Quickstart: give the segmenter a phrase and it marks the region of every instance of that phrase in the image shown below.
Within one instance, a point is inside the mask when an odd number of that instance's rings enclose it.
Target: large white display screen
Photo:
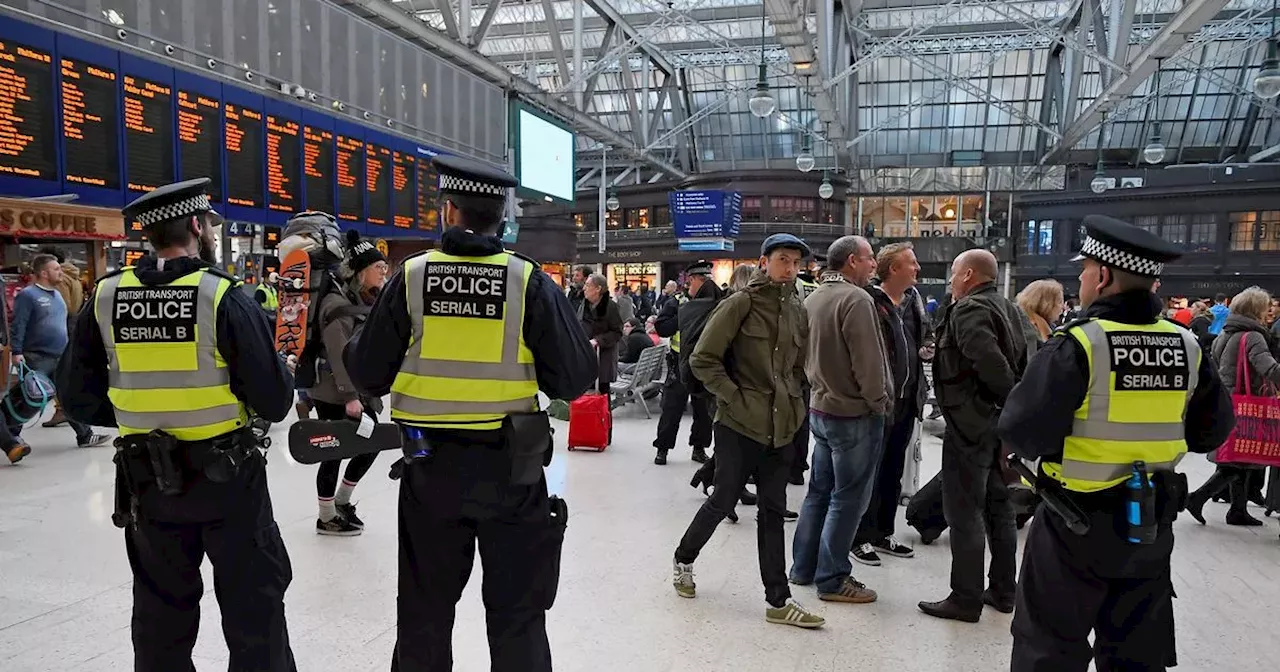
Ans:
[[[518,120],[517,156],[520,186],[524,189],[565,201],[573,201],[575,192],[574,163],[575,140],[573,132],[523,108],[518,108]]]

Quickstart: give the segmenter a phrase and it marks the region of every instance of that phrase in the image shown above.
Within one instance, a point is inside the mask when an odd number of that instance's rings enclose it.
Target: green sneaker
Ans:
[[[685,598],[692,598],[696,597],[696,585],[694,581],[693,567],[691,563],[687,564],[673,561],[673,585],[678,595]]]
[[[793,599],[789,599],[782,607],[766,607],[766,621],[770,623],[781,624],[810,629],[822,627],[825,623],[825,619],[808,611]]]

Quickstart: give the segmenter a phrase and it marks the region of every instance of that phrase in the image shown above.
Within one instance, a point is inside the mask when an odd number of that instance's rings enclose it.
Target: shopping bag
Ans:
[[[1237,364],[1236,389],[1232,396],[1236,419],[1236,426],[1226,441],[1217,451],[1216,458],[1217,463],[1236,463],[1280,467],[1280,399],[1273,395],[1268,396],[1254,395],[1251,389],[1246,363],[1246,334],[1241,334]],[[1244,393],[1240,394],[1241,387]]]

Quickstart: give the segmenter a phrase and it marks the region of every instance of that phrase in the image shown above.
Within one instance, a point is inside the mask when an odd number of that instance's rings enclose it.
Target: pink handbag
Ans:
[[[1231,463],[1280,467],[1280,399],[1275,396],[1256,396],[1252,393],[1246,362],[1246,334],[1241,334],[1237,364],[1236,390],[1231,394],[1236,418],[1235,428],[1224,444],[1217,450],[1216,461],[1220,463]],[[1243,394],[1238,392],[1243,387]]]

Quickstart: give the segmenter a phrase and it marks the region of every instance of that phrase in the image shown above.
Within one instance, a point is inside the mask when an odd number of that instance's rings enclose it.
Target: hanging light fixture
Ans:
[[[1107,191],[1109,187],[1109,181],[1105,174],[1105,169],[1103,161],[1103,148],[1104,138],[1106,131],[1106,125],[1107,113],[1104,111],[1102,115],[1102,123],[1099,129],[1099,133],[1097,145],[1097,160],[1095,176],[1090,183],[1090,188],[1093,193],[1097,194],[1101,194]]]
[[[800,153],[796,157],[796,167],[800,172],[805,173],[812,171],[816,165],[816,161],[812,151],[812,135],[808,133],[807,123],[802,124],[802,144]],[[799,114],[804,114],[808,109],[801,109]],[[806,89],[810,78],[806,76]]]
[[[766,118],[773,114],[777,106],[777,101],[770,92],[767,80],[767,68],[765,58],[765,23],[767,12],[762,12],[761,55],[758,78],[755,88],[748,102],[748,106],[751,113],[758,118]]]
[[[1154,104],[1156,120],[1153,124],[1153,129],[1151,139],[1143,149],[1142,156],[1145,162],[1152,165],[1161,163],[1166,157],[1166,147],[1162,140],[1161,132],[1159,108],[1160,95],[1159,91],[1162,59],[1157,59],[1157,68],[1154,75],[1153,86],[1155,93],[1155,100]]]
[[[616,194],[617,193],[610,192],[605,204],[608,211],[613,212],[617,211],[620,207],[620,202]]]
[[[1268,41],[1266,55],[1260,70],[1254,79],[1254,93],[1262,99],[1271,99],[1280,96],[1280,55],[1278,55],[1278,48],[1276,34],[1276,25],[1277,1],[1273,0],[1272,17],[1272,38]]]
[[[818,189],[818,195],[825,200],[830,199],[834,193],[834,188],[831,182],[828,174],[824,171],[823,181],[821,183]]]

